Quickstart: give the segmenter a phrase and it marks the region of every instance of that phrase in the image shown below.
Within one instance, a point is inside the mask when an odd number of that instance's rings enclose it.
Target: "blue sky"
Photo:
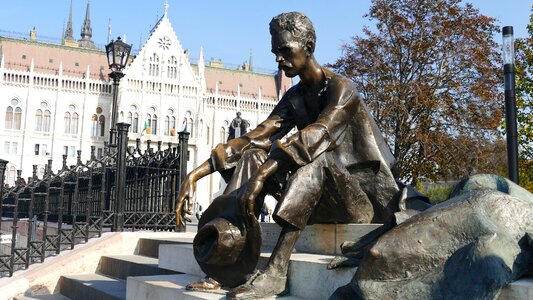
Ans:
[[[203,46],[205,59],[220,59],[229,64],[241,64],[248,60],[251,50],[253,54],[253,63],[255,67],[273,70],[277,68],[270,50],[270,37],[268,31],[268,24],[272,17],[282,12],[299,11],[309,16],[315,25],[318,39],[316,53],[317,59],[322,63],[334,62],[341,54],[340,47],[342,42],[349,41],[352,36],[361,34],[363,26],[372,26],[363,15],[369,10],[371,0],[287,0],[282,1],[264,0],[229,0],[223,1],[191,0],[169,0],[169,17],[183,48],[189,50],[192,62],[196,62],[200,47]],[[163,14],[165,0],[90,0],[93,40],[101,46],[107,42],[109,18],[112,21],[112,37],[126,34],[127,42],[138,48],[141,41],[145,41],[158,16]],[[26,0],[20,1],[0,0],[0,35],[4,35],[8,32],[28,33],[32,27],[36,27],[38,37],[48,37],[60,39],[63,27],[67,23],[70,0]],[[528,22],[533,0],[471,0],[470,2],[484,14],[498,19],[498,25],[513,25],[517,37],[525,36],[527,32],[525,28]],[[73,0],[73,29],[77,39],[85,16],[86,0]]]

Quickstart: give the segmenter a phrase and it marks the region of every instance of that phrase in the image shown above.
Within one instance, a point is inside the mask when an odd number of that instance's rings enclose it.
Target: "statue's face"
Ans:
[[[299,41],[294,38],[290,32],[286,31],[281,31],[272,35],[272,52],[275,56],[280,68],[285,72],[285,75],[291,78],[301,74],[303,70],[304,70],[309,58],[305,49]]]

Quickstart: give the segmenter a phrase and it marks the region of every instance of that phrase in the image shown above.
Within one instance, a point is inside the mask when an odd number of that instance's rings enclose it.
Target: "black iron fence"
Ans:
[[[127,135],[129,124],[117,123],[118,132],[116,145],[106,145],[104,156],[98,160],[95,156],[95,148],[91,148],[91,158],[84,163],[81,159],[81,151],[78,151],[77,165],[68,167],[66,161],[66,156],[63,156],[63,166],[57,173],[51,170],[52,160],[49,161],[42,179],[38,179],[36,165],[27,183],[20,178],[21,171],[19,171],[15,187],[0,186],[0,276],[12,276],[14,271],[27,268],[31,263],[44,261],[47,256],[58,254],[64,249],[73,249],[76,243],[87,242],[90,237],[100,237],[103,231],[139,230],[143,229],[172,231],[178,229],[175,225],[175,201],[182,180],[186,173],[188,132],[179,132],[179,144],[174,147],[170,144],[164,146],[159,141],[155,150],[149,140],[145,151],[141,151],[141,141],[137,139],[135,147],[127,147],[128,139]],[[0,160],[0,183],[4,183],[4,177],[7,161]]]

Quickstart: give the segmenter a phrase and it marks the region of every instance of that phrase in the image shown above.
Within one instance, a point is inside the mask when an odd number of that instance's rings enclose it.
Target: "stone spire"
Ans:
[[[81,31],[81,35],[82,39],[79,41],[81,47],[92,48],[96,48],[95,44],[94,43],[91,38],[92,38],[92,30],[90,22],[90,5],[89,0],[87,0],[87,3],[86,14],[83,26]]]
[[[165,0],[164,9],[164,17],[167,17],[169,5],[168,2],[168,0]]]
[[[250,49],[250,55],[248,65],[249,63],[249,71],[253,72],[251,71],[253,71],[252,56],[252,49]]]
[[[198,62],[198,75],[202,89],[202,91],[205,91],[206,84],[205,73],[205,64],[203,51],[203,47],[201,47],[200,50],[200,56]]]
[[[64,33],[64,43],[67,41],[72,41],[74,40],[73,36],[72,21],[72,0],[70,2],[69,19],[68,17],[67,27]]]

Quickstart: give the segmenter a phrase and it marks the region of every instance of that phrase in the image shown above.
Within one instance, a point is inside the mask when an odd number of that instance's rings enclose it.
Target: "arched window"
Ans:
[[[167,75],[168,78],[177,78],[177,68],[178,62],[175,56],[170,56],[172,57],[168,60]]]
[[[157,134],[158,132],[158,122],[157,111],[155,107],[151,107],[148,109],[148,113],[146,118],[145,125],[146,133],[149,134]]]
[[[172,116],[170,122],[170,134],[171,136],[175,136],[176,134],[176,128],[175,130],[176,122],[176,117]]]
[[[105,115],[104,117],[102,108],[98,107],[97,106],[96,113],[97,114],[93,114],[91,118],[91,135],[95,137],[102,136],[104,136],[105,130]]]
[[[42,101],[40,105],[40,108],[36,110],[35,119],[35,130],[37,131],[46,132],[50,132],[51,113],[46,102]]]
[[[43,115],[43,111],[41,109],[37,109],[36,111],[35,118],[35,130],[38,131],[42,131]]]
[[[194,123],[192,117],[192,112],[190,111],[186,111],[185,116],[182,123],[182,131],[185,131],[190,133],[190,137],[192,137],[194,133]]]
[[[22,109],[21,109],[19,101],[16,99],[12,99],[10,105],[7,106],[5,116],[5,128],[8,129],[13,129],[20,130],[21,128],[21,123]]]
[[[100,115],[98,121],[98,131],[100,135],[100,136],[104,136],[105,130],[105,117],[106,116]]]
[[[165,117],[164,130],[164,135],[169,135],[170,131],[169,125],[170,121],[170,117],[168,115]]]
[[[152,134],[157,134],[158,119],[157,115],[154,114],[151,121]]]
[[[149,70],[149,75],[152,76],[159,76],[159,57],[156,53],[152,53],[154,54],[150,57]]]
[[[131,125],[129,130],[133,133],[138,133],[139,127],[139,115],[137,112],[137,107],[136,105],[132,105],[130,106],[130,110],[128,113],[127,122]]]
[[[223,125],[220,130],[220,143],[226,143],[227,141],[228,136],[228,132],[229,122],[224,120]]]
[[[64,133],[66,134],[70,134],[71,122],[71,116],[70,112],[65,112],[64,117]]]
[[[165,118],[164,131],[164,135],[176,136],[175,135],[175,123],[176,119],[174,116],[174,111],[173,109],[168,109],[167,114],[167,115]]]
[[[91,136],[98,136],[98,130],[97,132],[98,124],[98,116],[97,114],[93,114],[91,118]]]
[[[79,117],[78,113],[74,112],[72,115],[71,126],[71,134],[78,134],[78,131]]]
[[[76,106],[74,105],[69,105],[69,108],[67,112],[65,112],[64,117],[64,133],[67,134],[78,134],[79,116],[77,112],[76,111]]]

